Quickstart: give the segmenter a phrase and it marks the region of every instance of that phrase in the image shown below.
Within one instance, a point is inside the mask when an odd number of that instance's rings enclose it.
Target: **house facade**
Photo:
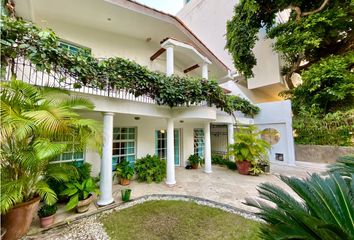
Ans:
[[[186,166],[188,157],[192,154],[198,154],[205,159],[204,170],[206,174],[212,174],[211,153],[225,153],[227,144],[233,143],[234,130],[239,126],[257,123],[269,128],[279,123],[267,118],[269,110],[272,115],[284,112],[286,116],[277,120],[281,124],[291,118],[290,103],[275,104],[260,106],[266,110],[254,119],[245,116],[239,112],[234,113],[236,118],[203,103],[190,106],[171,107],[158,105],[153,99],[146,96],[137,97],[121,90],[100,90],[87,87],[75,89],[72,84],[64,84],[59,81],[60,77],[55,72],[47,73],[36,71],[29,63],[22,59],[17,59],[16,70],[17,78],[35,85],[57,87],[70,90],[74,94],[90,99],[96,106],[93,112],[79,112],[83,116],[103,122],[103,138],[102,156],[94,151],[88,150],[82,153],[68,152],[58,157],[57,162],[87,161],[93,165],[93,174],[100,175],[100,187],[101,193],[98,205],[106,205],[112,203],[112,171],[117,163],[125,159],[132,162],[141,157],[155,154],[167,161],[167,174],[166,185],[176,185],[175,168]],[[129,0],[22,0],[15,2],[17,16],[33,22],[44,28],[51,28],[60,37],[62,46],[74,52],[81,48],[88,49],[96,58],[107,58],[117,56],[132,60],[152,70],[162,72],[169,76],[173,74],[184,76],[197,76],[207,79],[214,79],[221,83],[232,84],[234,77],[230,68],[177,17],[161,12]],[[286,126],[278,140],[282,143],[276,153],[283,154],[283,163],[292,164],[294,160],[288,147],[291,132]],[[231,90],[229,94],[238,94]]]

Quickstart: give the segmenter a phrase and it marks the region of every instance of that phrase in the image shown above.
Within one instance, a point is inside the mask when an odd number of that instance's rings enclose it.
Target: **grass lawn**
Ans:
[[[217,209],[198,205],[192,202],[176,201],[151,201],[104,216],[100,219],[111,239],[142,239],[146,240],[157,239],[185,240],[196,239],[210,240],[219,239],[249,239],[254,240],[258,239],[257,234],[260,223],[246,219],[240,216]]]

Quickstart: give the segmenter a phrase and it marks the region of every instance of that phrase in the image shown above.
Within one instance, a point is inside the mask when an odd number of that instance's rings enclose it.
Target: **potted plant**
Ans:
[[[122,189],[121,192],[122,201],[125,202],[126,202],[130,201],[131,191],[133,190],[129,189]]]
[[[198,169],[199,164],[202,162],[202,158],[198,156],[200,155],[196,154],[192,154],[194,155],[190,155],[188,159],[189,164],[192,166],[192,169]]]
[[[93,193],[94,193],[98,194],[99,192],[98,188],[96,184],[92,178],[91,177],[87,179],[86,179],[81,182],[80,182],[76,180],[72,182],[66,183],[66,189],[60,194],[63,195],[67,195],[70,199],[66,206],[66,209],[69,210],[76,208],[77,213],[81,213],[86,212],[89,208],[89,207],[93,200]]]
[[[0,107],[1,113],[1,129],[0,133],[1,161],[1,186],[0,203],[2,219],[1,224],[7,230],[3,239],[19,239],[28,231],[40,200],[42,198],[46,204],[54,204],[57,199],[55,192],[47,185],[46,179],[53,178],[64,181],[68,179],[67,170],[60,167],[53,167],[50,161],[68,149],[73,137],[84,146],[86,142],[96,136],[96,126],[92,127],[93,122],[82,123],[75,109],[93,109],[92,103],[80,98],[80,102],[68,97],[66,93],[61,93],[67,97],[59,97],[60,91],[50,91],[16,80],[12,80],[8,82],[1,82],[0,95],[2,103]]]
[[[54,216],[57,210],[57,206],[56,204],[50,205],[44,204],[39,210],[37,214],[40,219],[40,224],[42,228],[46,228],[50,226],[54,223]]]
[[[260,159],[258,163],[258,165],[263,172],[265,173],[269,173],[270,171],[270,162],[268,158],[268,156],[264,156],[266,157]]]
[[[119,178],[120,182],[120,184],[125,186],[130,184],[130,181],[134,175],[134,169],[130,162],[126,160],[124,160],[118,164],[116,168],[116,174]]]
[[[266,141],[260,138],[261,133],[256,126],[252,125],[251,126],[245,127],[240,128],[235,134],[235,143],[228,146],[228,156],[234,156],[237,166],[238,172],[244,175],[248,175],[251,167],[258,165],[258,161],[263,158],[267,157],[268,152],[266,151],[270,148],[270,144]]]
[[[258,176],[263,173],[263,171],[260,167],[259,164],[251,164],[251,166],[249,170],[249,174],[253,176]]]

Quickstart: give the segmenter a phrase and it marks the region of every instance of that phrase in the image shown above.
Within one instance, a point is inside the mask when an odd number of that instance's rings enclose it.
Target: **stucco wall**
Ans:
[[[297,161],[311,162],[320,163],[334,163],[338,157],[351,154],[354,154],[354,147],[346,147],[332,146],[310,145],[295,145],[295,156]]]

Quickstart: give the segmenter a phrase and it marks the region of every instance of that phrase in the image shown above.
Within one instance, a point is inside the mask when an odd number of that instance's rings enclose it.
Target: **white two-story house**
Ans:
[[[105,205],[112,202],[112,171],[117,163],[124,159],[132,161],[148,154],[155,154],[167,161],[167,175],[166,184],[173,185],[179,180],[175,178],[175,168],[185,166],[189,155],[197,153],[205,159],[204,170],[207,175],[212,173],[211,157],[212,151],[219,152],[225,151],[226,143],[232,143],[234,130],[239,124],[253,124],[255,119],[245,117],[241,112],[235,112],[235,118],[215,108],[202,104],[191,106],[170,107],[158,105],[153,99],[144,96],[138,97],[123,91],[107,91],[84,87],[76,90],[72,85],[62,84],[54,72],[50,74],[38,72],[26,62],[19,60],[16,69],[17,77],[32,84],[64,88],[91,100],[96,106],[94,112],[82,112],[83,116],[102,121],[104,138],[102,156],[96,152],[88,151],[81,153],[69,152],[60,156],[59,162],[84,161],[93,164],[93,174],[101,176],[101,193],[98,204]],[[194,76],[199,76],[205,79],[214,79],[222,83],[233,79],[230,69],[188,27],[178,18],[129,0],[16,0],[16,15],[30,21],[44,28],[50,28],[61,38],[62,46],[76,52],[80,48],[87,48],[97,59],[118,56],[132,60],[152,70],[162,72],[168,75],[172,74]],[[282,124],[282,119],[291,119],[290,103],[284,102],[280,104],[261,106],[263,109],[256,119],[263,119],[270,126],[274,124]],[[280,132],[279,140],[284,148],[278,152],[283,155],[283,162],[290,164],[294,163],[291,125],[286,125],[284,132]],[[227,136],[227,142],[221,143],[217,139],[221,133]],[[281,114],[279,122],[272,122],[274,118],[268,117]]]

